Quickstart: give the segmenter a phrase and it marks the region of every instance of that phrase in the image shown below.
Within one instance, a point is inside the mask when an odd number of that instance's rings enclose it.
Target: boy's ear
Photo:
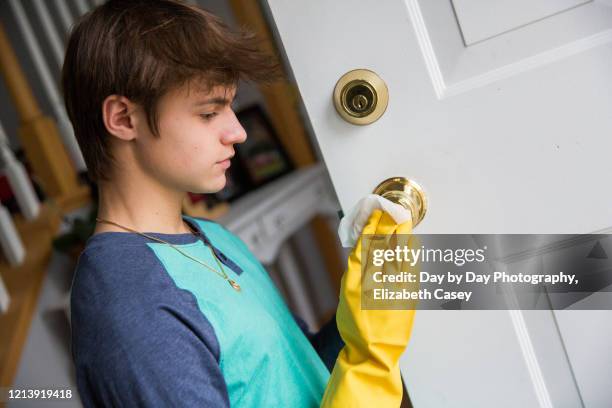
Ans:
[[[136,110],[137,106],[126,97],[119,95],[110,95],[104,99],[102,106],[103,121],[106,128],[109,133],[119,138],[127,141],[133,139],[137,136],[136,127]]]

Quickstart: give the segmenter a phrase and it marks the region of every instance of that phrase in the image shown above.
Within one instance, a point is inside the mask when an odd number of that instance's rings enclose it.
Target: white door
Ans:
[[[612,74],[612,2],[575,0],[267,0],[267,6],[285,51],[344,212],[383,180],[396,175],[414,179],[424,188],[429,202],[427,215],[415,232],[422,233],[590,233],[612,227]],[[409,348],[402,358],[402,373],[414,407],[612,407],[612,353],[608,352],[612,337],[612,314],[607,311],[418,311]],[[381,119],[365,127],[348,124],[336,113],[332,100],[333,87],[343,74],[358,67],[375,71],[387,84],[390,102]]]

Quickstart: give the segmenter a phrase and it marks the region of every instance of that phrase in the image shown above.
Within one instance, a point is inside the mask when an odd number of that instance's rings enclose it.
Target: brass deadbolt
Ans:
[[[341,77],[336,84],[333,95],[334,105],[341,117],[350,123],[357,125],[366,125],[372,123],[382,116],[386,109],[388,102],[388,90],[386,85],[382,79],[374,72],[366,69],[357,69],[348,72]]]

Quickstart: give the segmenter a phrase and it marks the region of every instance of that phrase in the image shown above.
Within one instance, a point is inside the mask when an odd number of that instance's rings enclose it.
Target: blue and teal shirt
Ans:
[[[301,320],[291,313],[264,268],[239,238],[214,221],[183,215],[183,219],[199,234],[179,234],[145,233],[173,244],[192,256],[218,269],[211,250],[215,251],[227,274],[243,288],[238,293],[221,277],[167,245],[131,232],[103,232],[91,236],[78,260],[71,290],[72,356],[75,364],[78,390],[84,406],[165,407],[318,407],[328,381],[330,371],[343,344],[333,319],[317,334],[310,333]]]

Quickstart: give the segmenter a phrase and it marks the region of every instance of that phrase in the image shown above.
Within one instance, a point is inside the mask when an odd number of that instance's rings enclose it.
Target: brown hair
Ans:
[[[281,70],[276,57],[262,52],[254,34],[243,28],[233,31],[218,17],[205,10],[178,0],[110,0],[85,15],[72,30],[62,70],[62,85],[67,111],[88,169],[88,176],[91,181],[108,180],[113,159],[110,149],[109,136],[102,119],[102,103],[107,96],[114,94],[122,95],[143,107],[152,133],[159,138],[157,123],[157,102],[168,91],[196,79],[209,88],[218,85],[233,87],[242,78],[258,82],[268,82],[279,77]]]

